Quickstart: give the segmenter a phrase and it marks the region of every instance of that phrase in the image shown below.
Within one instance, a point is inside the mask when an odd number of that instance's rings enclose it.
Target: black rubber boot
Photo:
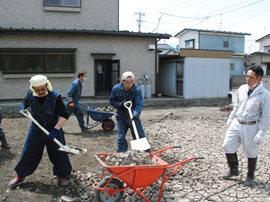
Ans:
[[[251,187],[253,184],[254,180],[254,176],[257,162],[257,158],[248,158],[248,172],[247,177],[245,181],[245,185]]]
[[[1,147],[8,147],[9,145],[9,144],[6,140],[5,135],[0,137],[1,143]]]
[[[82,132],[87,131],[89,129],[83,125],[84,126],[80,126]]]
[[[228,154],[226,153],[227,160],[230,170],[226,173],[222,175],[222,178],[225,179],[229,179],[234,176],[238,176],[239,175],[238,164],[238,158],[236,153],[232,154]]]

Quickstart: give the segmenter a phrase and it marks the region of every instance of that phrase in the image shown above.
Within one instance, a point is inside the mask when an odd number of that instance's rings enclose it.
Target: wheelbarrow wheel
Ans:
[[[114,129],[115,125],[114,121],[110,119],[108,119],[102,122],[102,127],[104,131],[112,131]]]
[[[118,202],[122,199],[124,192],[125,191],[118,192],[114,192],[114,194],[112,195],[108,195],[108,191],[97,190],[96,188],[95,193],[96,199],[100,202]],[[114,177],[106,188],[111,189],[121,189],[123,188],[123,184],[117,179],[115,178]],[[111,178],[106,178],[97,184],[97,187],[104,188],[106,184],[107,184],[110,179]]]

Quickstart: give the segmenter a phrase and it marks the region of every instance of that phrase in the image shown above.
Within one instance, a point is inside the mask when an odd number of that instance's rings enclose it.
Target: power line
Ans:
[[[159,26],[160,22],[163,15],[162,13],[158,20],[158,24],[156,28],[156,29],[155,29],[152,31],[153,33]]]
[[[259,14],[246,19],[232,25],[225,27],[227,28],[235,25],[245,21],[253,18],[263,14],[270,11],[270,9],[266,11]]]

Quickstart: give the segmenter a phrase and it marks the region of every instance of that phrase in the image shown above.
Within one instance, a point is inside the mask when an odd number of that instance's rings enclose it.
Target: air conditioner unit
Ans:
[[[153,44],[149,44],[148,46],[148,50],[155,50],[155,45]]]

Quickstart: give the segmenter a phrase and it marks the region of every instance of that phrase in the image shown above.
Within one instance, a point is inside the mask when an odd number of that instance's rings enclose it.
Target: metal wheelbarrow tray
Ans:
[[[110,118],[114,115],[115,115],[114,113],[98,111],[95,111],[96,108],[94,107],[85,105],[81,103],[79,103],[80,108],[82,111],[86,120],[85,123],[85,127],[89,128],[87,129],[91,129],[93,128],[101,123],[102,123],[102,127],[104,131],[111,131],[114,129],[115,125],[114,121]],[[95,122],[91,124],[89,122],[90,118],[94,120]]]
[[[95,192],[96,199],[101,202],[115,202],[120,201],[124,194],[124,190],[130,188],[145,200],[150,202],[142,193],[146,188],[148,186],[154,183],[160,176],[163,171],[162,181],[158,201],[160,201],[162,194],[163,186],[166,181],[185,163],[191,160],[199,159],[203,159],[205,157],[192,157],[177,163],[170,165],[166,162],[161,159],[160,157],[163,151],[173,148],[180,148],[180,146],[172,146],[149,154],[150,159],[153,159],[160,164],[158,165],[154,165],[118,166],[108,166],[105,160],[109,153],[98,153],[95,155],[96,159],[100,162],[103,167],[103,172],[101,177],[102,181],[98,183],[94,183],[93,186],[96,189]],[[165,179],[167,169],[176,167],[172,173]],[[105,169],[113,176],[103,179],[104,175]],[[123,181],[127,185],[123,188]],[[157,156],[154,154],[158,154]]]

